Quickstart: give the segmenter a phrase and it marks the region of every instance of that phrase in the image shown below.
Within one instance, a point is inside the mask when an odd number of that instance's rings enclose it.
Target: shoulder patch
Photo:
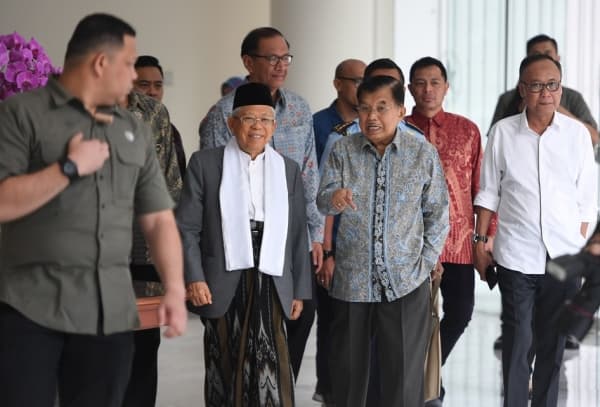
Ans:
[[[354,123],[354,121],[350,121],[348,122],[342,123],[335,125],[332,129],[332,131],[339,134],[343,136],[348,136],[347,131],[350,126]]]
[[[424,132],[418,127],[414,124],[410,122],[405,120],[405,123],[408,128],[417,132],[424,135]]]

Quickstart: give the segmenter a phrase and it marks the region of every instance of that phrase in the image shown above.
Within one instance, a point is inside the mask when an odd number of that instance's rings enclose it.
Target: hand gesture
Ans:
[[[358,209],[357,208],[352,199],[352,191],[348,188],[340,188],[334,192],[331,199],[331,203],[335,210],[339,212],[343,212],[348,206],[354,210]]]
[[[105,142],[97,139],[85,140],[84,141],[82,132],[77,132],[70,140],[68,146],[68,156],[77,166],[79,176],[84,176],[92,174],[102,167],[104,163],[109,157],[109,145]]]

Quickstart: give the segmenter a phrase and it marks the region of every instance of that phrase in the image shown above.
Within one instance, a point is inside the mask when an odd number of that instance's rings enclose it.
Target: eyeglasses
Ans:
[[[346,80],[348,81],[352,81],[355,86],[357,87],[362,83],[363,79],[362,77],[353,77],[337,76],[336,79]]]
[[[373,107],[368,106],[364,105],[360,105],[356,107],[356,111],[360,114],[366,115],[370,115],[374,110],[377,115],[382,115],[389,111],[392,107],[393,106],[384,105],[380,105]]]
[[[243,117],[234,116],[236,117],[245,125],[250,127],[256,125],[257,121],[258,122],[264,127],[268,127],[272,125],[275,121],[275,119],[269,118],[258,118],[250,116],[241,116]]]
[[[280,62],[284,65],[289,65],[293,59],[293,55],[287,54],[282,56],[272,55],[265,55],[251,54],[252,57],[262,58],[266,59],[271,66],[275,66]]]
[[[531,83],[527,83],[523,81],[520,82],[525,85],[528,91],[532,93],[538,93],[542,92],[544,88],[551,92],[555,92],[559,89],[561,85],[559,81],[550,81],[546,83],[536,82]]]

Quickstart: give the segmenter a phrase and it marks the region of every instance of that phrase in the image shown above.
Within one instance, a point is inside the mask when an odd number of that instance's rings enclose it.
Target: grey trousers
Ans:
[[[388,407],[422,407],[424,403],[424,365],[426,350],[431,329],[430,284],[429,280],[407,295],[392,302],[368,303],[347,302],[333,299],[333,319],[331,329],[331,338],[330,369],[336,406],[345,407],[366,407],[372,337],[376,337],[380,381],[381,397],[381,405]]]

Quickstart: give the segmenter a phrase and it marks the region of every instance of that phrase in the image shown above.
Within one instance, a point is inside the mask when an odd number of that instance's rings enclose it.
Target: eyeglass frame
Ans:
[[[357,113],[360,114],[365,114],[366,116],[370,116],[374,110],[377,115],[381,116],[385,114],[393,108],[393,106],[389,105],[378,105],[374,107],[371,106],[359,105],[354,108]]]
[[[252,116],[242,116],[234,115],[233,117],[237,118],[239,119],[241,124],[246,125],[244,126],[252,127],[259,123],[264,127],[266,128],[274,125],[277,119],[273,118],[260,118]],[[251,123],[249,122],[251,119]]]
[[[249,54],[249,56],[253,57],[262,58],[266,59],[270,66],[276,66],[280,63],[285,66],[286,66],[290,65],[293,59],[293,55],[291,54],[286,54],[282,56],[274,55],[265,55],[253,54]],[[290,60],[286,62],[284,59],[288,59]]]
[[[529,92],[534,93],[542,93],[544,89],[548,90],[548,92],[553,93],[559,90],[561,86],[561,81],[551,80],[551,81],[544,83],[538,82],[528,83],[524,81],[520,81],[520,83],[524,85]],[[551,89],[549,86],[552,84],[556,84],[556,89]],[[535,90],[531,88],[534,86],[540,86],[539,90]]]
[[[352,81],[355,87],[358,87],[363,82],[364,78],[362,77],[352,77],[340,76],[336,76],[336,79]]]

